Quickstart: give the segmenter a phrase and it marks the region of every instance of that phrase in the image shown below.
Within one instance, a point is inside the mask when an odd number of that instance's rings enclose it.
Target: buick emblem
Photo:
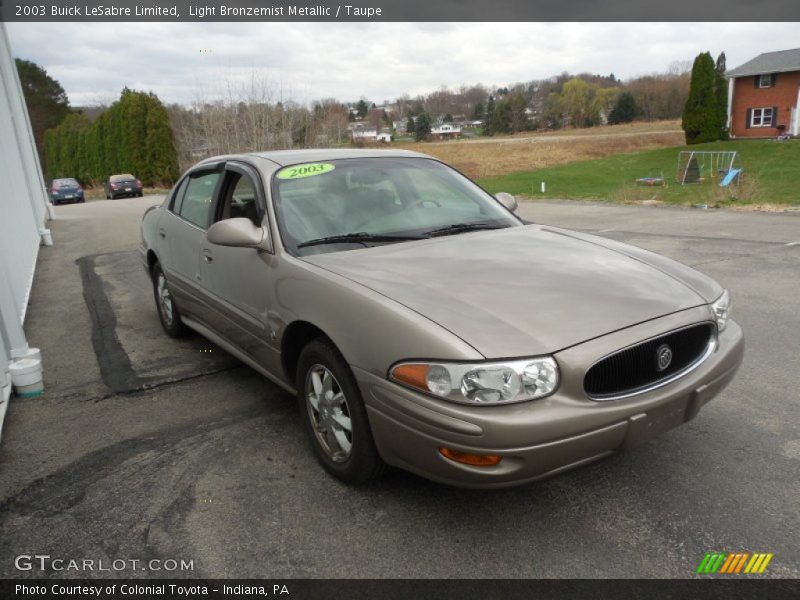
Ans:
[[[657,371],[661,372],[665,370],[671,363],[673,355],[672,350],[667,344],[663,344],[657,348],[656,353],[656,365]]]

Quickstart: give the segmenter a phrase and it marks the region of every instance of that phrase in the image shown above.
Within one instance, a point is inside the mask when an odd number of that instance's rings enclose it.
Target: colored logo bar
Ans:
[[[742,552],[734,553],[712,552],[706,554],[695,572],[701,574],[760,574],[764,572],[774,555],[773,553],[754,553]]]

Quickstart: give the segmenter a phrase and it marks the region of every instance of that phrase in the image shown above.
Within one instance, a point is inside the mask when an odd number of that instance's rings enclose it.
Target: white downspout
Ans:
[[[728,81],[728,87],[727,110],[727,127],[729,134],[732,130],[732,111],[733,97],[735,85],[735,77],[731,77]]]

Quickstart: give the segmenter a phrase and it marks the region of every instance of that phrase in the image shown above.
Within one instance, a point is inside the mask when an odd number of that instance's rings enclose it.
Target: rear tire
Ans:
[[[168,284],[159,263],[156,262],[152,270],[152,277],[154,294],[157,310],[162,327],[167,335],[174,338],[184,337],[189,331],[182,321],[179,310],[170,292]]]
[[[351,370],[342,356],[332,343],[321,337],[310,342],[303,350],[299,358],[296,387],[298,391],[298,402],[304,426],[318,461],[330,473],[347,484],[363,484],[380,476],[387,469],[376,449],[361,394]]]

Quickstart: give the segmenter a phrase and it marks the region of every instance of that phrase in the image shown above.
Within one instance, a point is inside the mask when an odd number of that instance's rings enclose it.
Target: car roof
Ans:
[[[203,163],[234,159],[238,157],[255,157],[268,160],[281,166],[318,161],[357,158],[395,158],[399,157],[412,158],[431,158],[430,156],[420,153],[405,150],[383,149],[302,149],[298,150],[287,150],[247,153],[247,154],[217,156],[202,161]]]

